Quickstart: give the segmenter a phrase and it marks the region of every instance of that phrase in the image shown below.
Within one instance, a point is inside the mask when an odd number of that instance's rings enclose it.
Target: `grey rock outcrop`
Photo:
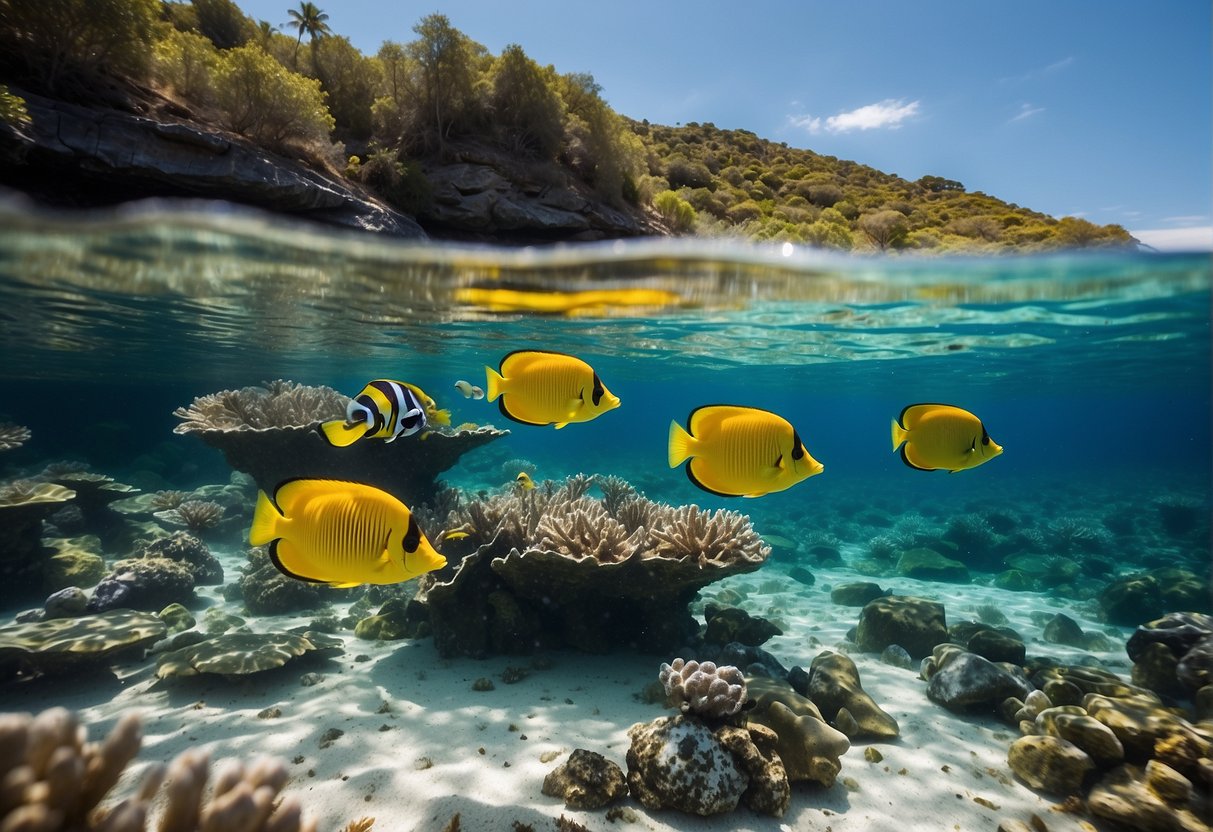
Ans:
[[[172,196],[217,198],[299,216],[330,224],[380,232],[403,238],[423,239],[427,236],[416,221],[304,165],[273,154],[232,134],[190,123],[168,122],[114,109],[85,107],[14,90],[24,98],[32,122],[22,129],[0,129],[0,180],[24,186],[26,180],[49,181],[84,183],[113,203],[141,196]]]

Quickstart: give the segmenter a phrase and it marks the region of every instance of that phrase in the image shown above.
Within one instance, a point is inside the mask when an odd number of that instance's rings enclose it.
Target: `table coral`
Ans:
[[[251,475],[260,489],[270,493],[281,483],[291,478],[312,478],[356,481],[384,489],[411,507],[429,499],[438,489],[437,476],[455,464],[462,455],[509,433],[489,427],[455,430],[431,430],[423,438],[412,437],[388,444],[372,440],[360,441],[346,448],[337,448],[328,443],[317,429],[324,420],[344,419],[347,397],[328,387],[311,387],[280,380],[256,387],[227,390],[197,398],[189,407],[178,408],[173,414],[183,421],[173,429],[176,434],[195,434],[207,444],[222,451],[232,468]]]
[[[103,663],[122,651],[141,651],[165,635],[166,625],[157,616],[126,610],[114,610],[108,612],[74,618],[49,620],[0,627],[0,679],[24,676],[70,672],[80,668]]]
[[[548,482],[541,488],[499,495],[462,506],[447,519],[448,527],[469,529],[469,536],[457,543],[476,549],[459,558],[444,550],[452,566],[422,578],[419,599],[427,605],[440,653],[482,656],[497,653],[525,653],[544,646],[571,646],[595,653],[626,644],[660,652],[685,641],[697,627],[686,606],[700,588],[726,576],[757,570],[771,553],[745,516],[733,511],[704,511],[695,506],[672,507],[635,497],[621,500],[613,516],[603,501],[587,495],[590,477],[574,477],[559,488]],[[508,633],[500,629],[495,610],[509,610]],[[629,522],[643,516],[650,525],[634,526]],[[503,592],[511,596],[508,604],[500,597]],[[523,640],[507,633],[528,634]]]
[[[156,675],[160,678],[184,677],[207,673],[229,676],[240,676],[281,667],[293,659],[313,651],[329,654],[342,649],[340,640],[309,632],[301,635],[290,633],[228,633],[163,654],[158,658]]]

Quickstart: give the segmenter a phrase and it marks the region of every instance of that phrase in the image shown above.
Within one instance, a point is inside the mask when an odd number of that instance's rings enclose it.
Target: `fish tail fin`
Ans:
[[[676,467],[694,454],[691,446],[695,439],[676,421],[672,421],[670,426],[668,448],[668,459],[669,467]]]
[[[433,422],[441,426],[449,426],[451,423],[451,413],[449,409],[435,410],[431,418]]]
[[[352,425],[348,424],[343,420],[333,420],[320,424],[320,431],[328,442],[335,447],[346,447],[352,444],[365,435],[369,428],[365,423],[359,423]]]
[[[905,441],[909,433],[900,425],[898,421],[894,419],[891,425],[891,434],[893,449],[895,452]]]
[[[261,545],[269,542],[281,536],[278,531],[278,522],[283,516],[280,511],[264,491],[259,491],[249,535],[249,541],[251,545]]]
[[[495,401],[503,393],[502,386],[505,380],[503,376],[491,367],[485,365],[486,377],[486,387],[485,394],[489,402]]]

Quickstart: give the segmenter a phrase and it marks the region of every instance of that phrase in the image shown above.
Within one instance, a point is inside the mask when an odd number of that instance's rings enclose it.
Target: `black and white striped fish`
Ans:
[[[409,384],[388,379],[379,379],[369,382],[347,407],[346,419],[329,421],[320,425],[321,432],[330,443],[337,447],[345,447],[362,438],[376,438],[391,442],[400,437],[415,434],[427,426],[425,407]]]

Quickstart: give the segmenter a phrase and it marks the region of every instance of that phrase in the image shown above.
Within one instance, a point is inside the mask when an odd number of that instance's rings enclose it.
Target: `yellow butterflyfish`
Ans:
[[[532,350],[510,352],[500,361],[499,372],[485,366],[487,399],[491,402],[500,398],[499,409],[505,417],[524,424],[539,425],[554,424],[558,430],[570,423],[589,421],[620,405],[620,400],[607,389],[591,366],[580,359],[563,353]]]
[[[951,405],[935,403],[920,403],[907,406],[890,426],[894,451],[900,450],[901,459],[909,467],[921,470],[947,470],[952,473],[976,467],[1001,454],[1004,448],[991,440],[982,421],[969,411]]]

